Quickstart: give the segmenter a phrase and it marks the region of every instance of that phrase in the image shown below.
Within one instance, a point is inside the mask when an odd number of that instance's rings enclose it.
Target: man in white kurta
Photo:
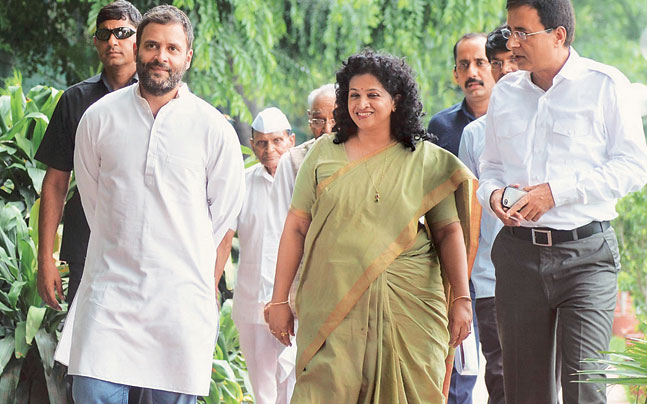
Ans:
[[[74,375],[74,396],[88,391],[77,391],[77,378],[189,395],[208,395],[213,351],[217,335],[218,315],[215,290],[226,255],[216,253],[241,208],[244,191],[243,164],[236,133],[224,117],[210,105],[192,94],[180,80],[191,59],[191,36],[182,25],[188,18],[176,8],[161,5],[145,14],[137,39],[139,83],[110,94],[91,106],[81,120],[76,136],[75,167],[77,183],[91,232],[84,275],[65,327],[56,359],[69,364],[69,374]],[[158,22],[159,15],[169,15],[182,21]],[[65,348],[71,339],[75,348],[68,356]]]
[[[237,228],[240,245],[240,258],[234,294],[232,317],[239,331],[241,350],[245,358],[255,398],[256,404],[287,404],[290,400],[295,380],[294,361],[296,354],[296,345],[287,348],[273,337],[265,321],[263,312],[265,303],[271,300],[273,289],[276,257],[270,255],[272,251],[267,245],[278,244],[278,240],[264,239],[265,219],[276,214],[270,208],[270,193],[279,158],[295,143],[288,120],[279,109],[272,107],[260,112],[252,123],[252,134],[251,145],[260,163],[247,169],[245,175],[246,195]]]

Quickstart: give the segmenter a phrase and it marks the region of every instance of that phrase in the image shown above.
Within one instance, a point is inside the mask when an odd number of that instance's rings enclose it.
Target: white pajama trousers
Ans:
[[[284,347],[270,332],[267,324],[261,324],[237,323],[241,351],[246,361],[249,376],[253,390],[256,404],[289,404],[294,387],[295,381],[294,361],[296,356],[296,346],[293,341],[292,347]]]

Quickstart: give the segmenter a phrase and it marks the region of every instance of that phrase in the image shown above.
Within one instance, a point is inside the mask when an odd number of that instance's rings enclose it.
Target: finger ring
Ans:
[[[276,331],[272,330],[270,330],[271,334],[276,334]]]
[[[283,336],[287,336],[288,334],[288,332],[281,332],[280,335]]]

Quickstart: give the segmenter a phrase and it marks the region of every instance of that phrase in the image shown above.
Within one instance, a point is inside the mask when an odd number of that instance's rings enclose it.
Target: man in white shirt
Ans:
[[[616,217],[615,206],[617,199],[642,187],[647,180],[647,152],[641,119],[629,96],[629,81],[614,68],[580,57],[570,45],[574,36],[575,18],[570,0],[508,0],[508,28],[503,32],[521,71],[509,74],[499,81],[492,94],[486,121],[486,145],[480,161],[481,176],[478,197],[485,210],[497,216],[505,225],[492,246],[492,260],[496,269],[496,309],[503,352],[505,397],[508,404],[556,403],[554,375],[555,335],[559,333],[562,358],[562,387],[564,403],[606,403],[605,385],[572,382],[588,378],[574,374],[578,369],[599,369],[600,365],[581,361],[586,358],[602,358],[600,351],[608,349],[616,298],[617,271],[620,265],[616,236],[608,222]],[[505,185],[517,185],[528,192],[508,210],[503,208],[502,197]]]
[[[484,214],[481,218],[479,244],[470,279],[474,286],[475,292],[475,313],[478,325],[481,349],[486,360],[485,381],[489,396],[487,404],[505,404],[502,355],[497,326],[494,296],[496,281],[494,267],[490,258],[492,242],[502,226],[501,222],[492,215]],[[464,129],[461,138],[457,157],[478,177],[480,172],[478,163],[485,144],[485,126],[486,114],[468,124]],[[485,46],[485,52],[491,67],[491,73],[496,83],[506,74],[517,71],[517,66],[511,51],[506,48],[506,39],[502,36],[501,27],[488,34]]]
[[[195,403],[198,395],[209,394],[213,350],[217,335],[218,316],[216,286],[227,258],[233,232],[229,231],[241,207],[244,193],[243,163],[236,133],[224,117],[210,105],[192,94],[181,80],[191,61],[193,35],[191,23],[185,14],[173,6],[163,5],[147,11],[139,27],[136,42],[138,84],[108,94],[88,108],[77,129],[74,168],[83,206],[91,232],[83,278],[69,314],[57,352],[57,360],[69,364],[69,373],[74,376],[73,395],[77,403],[120,403],[132,385],[151,389],[153,403]]]
[[[275,273],[275,258],[265,244],[270,241],[264,238],[265,225],[267,217],[276,215],[270,208],[270,193],[280,158],[294,145],[294,136],[291,132],[291,127],[286,117],[278,108],[271,107],[259,112],[252,124],[252,137],[250,141],[252,148],[260,163],[247,169],[245,173],[246,193],[237,228],[240,245],[240,256],[234,295],[232,317],[239,332],[240,347],[246,362],[255,398],[257,404],[289,404],[295,380],[294,361],[297,346],[286,347],[273,337],[264,319],[264,305],[271,300]]]

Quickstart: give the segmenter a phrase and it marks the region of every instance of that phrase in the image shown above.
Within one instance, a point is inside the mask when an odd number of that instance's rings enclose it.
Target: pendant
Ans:
[[[378,203],[380,198],[380,197],[379,193],[376,193],[375,196],[375,202]]]

